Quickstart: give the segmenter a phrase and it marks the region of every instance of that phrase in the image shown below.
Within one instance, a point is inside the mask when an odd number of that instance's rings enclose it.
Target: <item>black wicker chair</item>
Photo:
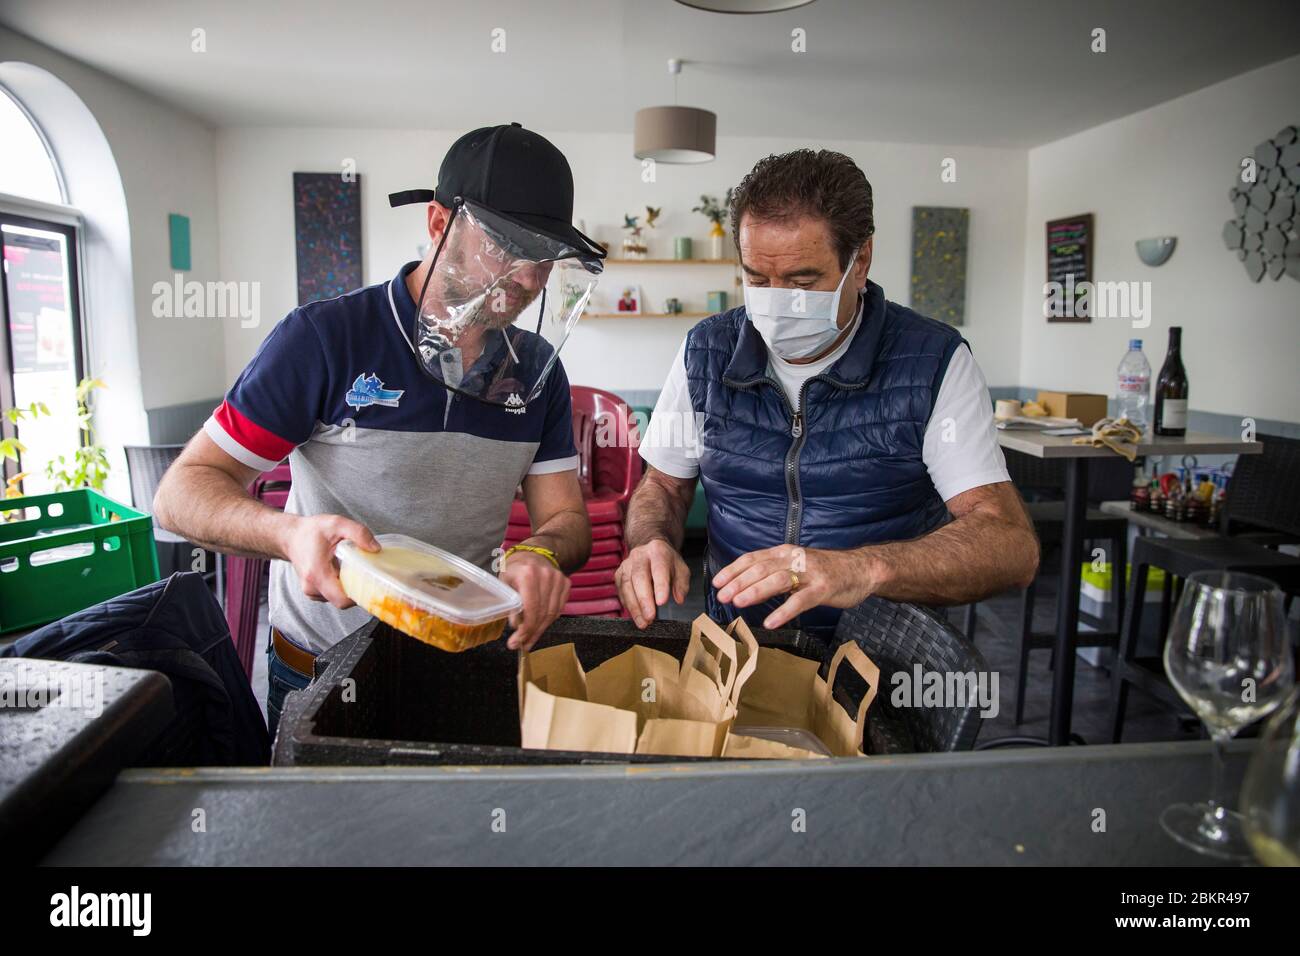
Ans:
[[[124,447],[133,505],[136,509],[152,514],[154,497],[166,471],[179,456],[185,446],[180,444],[129,446]],[[161,574],[164,578],[175,572],[191,570],[193,544],[183,537],[161,527],[154,518],[154,536]],[[203,576],[210,585],[216,585],[219,593],[219,558],[214,552]]]
[[[841,615],[835,631],[835,645],[854,639],[881,670],[877,701],[888,706],[893,687],[892,676],[895,672],[913,673],[914,665],[920,664],[924,672],[979,674],[988,670],[987,664],[979,650],[943,619],[933,612],[913,605],[896,603],[873,597]],[[891,715],[911,736],[914,749],[919,752],[972,750],[981,725],[979,701],[967,700],[963,706],[891,708]]]
[[[1131,489],[1134,465],[1121,457],[1111,459],[1099,459],[1089,470],[1084,535],[1090,549],[1095,541],[1105,542],[1112,574],[1113,627],[1106,629],[1107,622],[1089,619],[1089,623],[1103,629],[1079,635],[1078,647],[1113,647],[1117,645],[1124,617],[1125,596],[1124,569],[1128,562],[1127,550],[1128,518],[1106,514],[1092,505],[1105,500],[1127,498]],[[1065,504],[1061,497],[1065,479],[1064,459],[1042,459],[1007,449],[1004,454],[1010,478],[1024,498],[1042,548],[1040,568],[1049,571],[1059,567],[1059,549],[1064,527]],[[1038,589],[1035,582],[1021,592],[1021,630],[1019,644],[1015,721],[1018,726],[1023,722],[1030,651],[1050,648],[1054,647],[1054,632],[1034,632],[1032,625]],[[967,640],[974,641],[977,623],[976,604],[966,606],[964,630]]]

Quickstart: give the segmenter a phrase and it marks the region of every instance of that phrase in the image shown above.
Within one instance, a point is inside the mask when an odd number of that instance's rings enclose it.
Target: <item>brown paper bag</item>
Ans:
[[[718,715],[714,719],[722,719],[722,713],[732,702],[732,693],[737,672],[737,658],[734,641],[714,622],[701,614],[692,624],[690,641],[680,666],[679,679],[684,690]]]
[[[635,713],[588,702],[585,677],[572,643],[520,655],[521,719],[521,747],[528,748],[633,753],[637,738],[637,717]]]
[[[723,629],[702,615],[693,623],[691,638],[681,665],[668,654],[636,645],[585,674],[571,643],[521,655],[519,673],[522,746],[554,749],[703,756],[719,756],[736,711],[738,696],[758,664],[758,644],[746,626]]]
[[[789,726],[810,730],[835,756],[863,756],[862,743],[867,713],[878,692],[879,670],[855,642],[848,641],[838,647],[831,661],[827,679],[823,681],[817,674],[818,664],[774,648],[759,647],[756,668],[739,695],[736,723],[751,726]],[[848,714],[833,698],[833,689],[840,665],[846,660],[868,685],[855,715]],[[748,756],[774,755],[796,749],[774,742],[746,738],[742,741],[734,739],[723,746],[734,754],[743,749]]]
[[[827,755],[810,750],[792,746],[776,741],[728,732],[720,756],[742,759],[824,759]]]
[[[732,695],[732,704],[738,704],[740,693],[757,668],[759,645],[748,625],[743,619],[737,618],[726,629],[726,633],[736,641],[738,672]]]
[[[643,728],[646,720],[659,717],[664,711],[676,711],[672,697],[678,678],[680,664],[675,658],[664,652],[637,645],[598,666],[586,675],[586,699],[637,713],[638,734]]]
[[[677,682],[659,680],[660,699],[657,713],[642,725],[636,753],[692,756],[720,756],[736,711],[736,698],[757,664],[757,641],[744,623],[724,629],[702,614],[693,622],[691,638],[678,671]]]
[[[730,719],[718,722],[665,718],[655,718],[647,721],[636,743],[635,753],[686,756],[717,756],[721,754],[731,723]]]

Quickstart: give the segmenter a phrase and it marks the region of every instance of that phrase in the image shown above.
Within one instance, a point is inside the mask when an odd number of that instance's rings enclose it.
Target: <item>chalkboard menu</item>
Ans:
[[[1045,311],[1049,322],[1090,322],[1091,294],[1080,302],[1080,298],[1091,287],[1092,275],[1093,214],[1089,213],[1051,221],[1046,224],[1046,253],[1047,281]]]

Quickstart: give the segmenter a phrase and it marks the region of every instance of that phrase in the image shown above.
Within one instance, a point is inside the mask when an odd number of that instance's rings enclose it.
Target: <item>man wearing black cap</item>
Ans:
[[[514,124],[475,130],[453,144],[440,169],[437,190],[412,190],[389,197],[393,205],[424,201],[432,249],[423,261],[407,263],[391,281],[297,308],[274,328],[212,416],[166,474],[153,504],[160,524],[209,549],[271,558],[268,718],[273,734],[286,693],[310,682],[314,656],[361,626],[370,617],[342,591],[333,552],[343,539],[376,551],[375,533],[404,533],[492,569],[521,594],[524,609],[512,619],[511,647],[530,647],[559,614],[569,593],[567,573],[585,564],[590,548],[590,528],[577,476],[568,382],[557,353],[592,292],[604,252],[572,227],[573,181],[566,158],[542,136]],[[246,490],[253,477],[289,457],[293,485],[283,514],[251,498]],[[522,545],[500,554],[515,492],[521,484],[534,532]]]

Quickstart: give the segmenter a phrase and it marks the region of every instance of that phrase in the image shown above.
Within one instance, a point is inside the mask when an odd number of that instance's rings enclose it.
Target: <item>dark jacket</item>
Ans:
[[[779,383],[768,373],[768,351],[742,306],[696,324],[686,338],[685,361],[689,392],[700,430],[701,478],[708,502],[708,578],[745,553],[786,543],[837,550],[918,537],[948,521],[947,509],[932,484],[922,457],[924,435],[949,359],[963,340],[954,329],[886,300],[882,288],[869,282],[864,292],[862,321],[847,351],[829,369],[804,384],[802,418],[798,420]],[[840,612],[820,607],[801,616],[798,626],[817,629],[833,626]],[[736,617],[735,608],[719,605],[710,586],[707,610],[720,621]],[[743,610],[745,619],[757,625],[783,598]]]
[[[269,765],[270,743],[264,718],[234,648],[224,615],[200,574],[189,572],[172,576],[65,617],[0,648],[0,657],[29,657],[155,670],[170,678],[176,712],[173,721],[138,763],[147,766]]]

